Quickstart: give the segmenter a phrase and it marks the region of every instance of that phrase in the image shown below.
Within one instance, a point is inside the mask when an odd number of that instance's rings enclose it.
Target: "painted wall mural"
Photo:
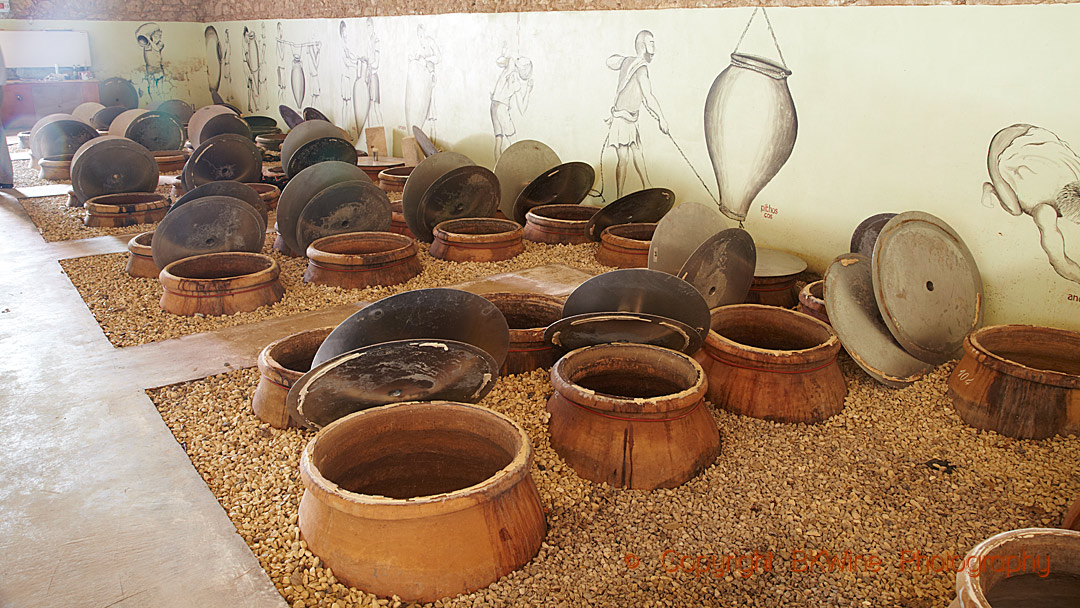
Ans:
[[[425,29],[423,23],[416,26],[415,46],[408,65],[405,98],[406,131],[411,131],[412,127],[419,127],[433,140],[436,136],[435,94],[437,79],[437,67],[441,59],[438,46],[433,38]]]
[[[381,106],[381,90],[379,76],[379,39],[375,32],[374,21],[368,17],[364,21],[364,36],[359,41],[345,20],[339,21],[338,32],[342,45],[342,61],[346,71],[342,75],[340,93],[342,100],[342,116],[345,122],[340,125],[356,137],[360,135],[364,128],[383,125]]]
[[[216,28],[212,26],[207,26],[204,31],[204,40],[206,55],[206,66],[210,95],[214,103],[220,103],[224,101],[220,93],[224,59],[224,54],[221,41]]]
[[[491,94],[490,113],[495,142],[494,153],[496,160],[501,156],[503,150],[513,142],[517,131],[512,116],[513,112],[523,116],[528,107],[529,99],[534,86],[532,61],[528,57],[511,55],[508,48],[504,47],[503,51],[496,60],[496,65],[502,69],[496,81]]]
[[[268,104],[263,98],[263,88],[266,82],[265,67],[265,33],[261,40],[256,36],[255,28],[244,26],[241,43],[243,51],[243,59],[246,76],[247,101],[246,108],[247,112],[254,112],[267,108]]]
[[[986,162],[991,182],[983,183],[983,204],[992,207],[995,202],[1012,216],[1027,215],[1033,220],[1039,232],[1041,246],[1054,270],[1060,277],[1080,284],[1080,265],[1070,257],[1066,250],[1065,236],[1059,226],[1059,219],[1080,226],[1080,159],[1070,146],[1049,130],[1028,124],[1016,124],[1000,130],[991,141]]]
[[[165,61],[163,57],[164,44],[164,36],[161,26],[153,22],[148,22],[139,26],[135,33],[136,42],[142,51],[143,65],[143,74],[138,88],[140,97],[144,97],[149,101],[162,100],[172,87],[165,69]]]
[[[318,76],[318,67],[322,44],[320,40],[316,39],[309,42],[299,43],[286,39],[281,22],[277,22],[277,47],[279,60],[278,75],[279,96],[284,97],[286,78],[286,68],[282,61],[286,61],[288,56],[292,57],[287,80],[297,109],[303,109],[306,100],[310,100],[310,105],[316,105],[321,92]],[[305,56],[311,65],[305,70]],[[307,97],[309,83],[311,98]]]

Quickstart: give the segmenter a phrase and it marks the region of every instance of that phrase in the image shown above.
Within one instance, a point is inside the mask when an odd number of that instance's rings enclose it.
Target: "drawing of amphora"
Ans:
[[[298,108],[302,108],[305,95],[305,76],[300,55],[294,54],[292,66],[291,79],[292,92]]]
[[[430,109],[435,79],[435,75],[430,63],[424,58],[411,60],[408,68],[405,105],[406,120],[409,127],[415,126],[423,128],[424,123],[430,115]]]
[[[704,119],[706,143],[719,188],[721,212],[734,220],[743,221],[755,197],[775,176],[788,159],[793,149],[797,131],[796,111],[786,79],[792,73],[786,67],[765,58],[736,52],[731,55],[731,64],[720,73],[714,81],[706,99]]]
[[[370,96],[367,79],[358,72],[352,86],[352,95],[355,124],[358,132],[362,132],[368,115]]]

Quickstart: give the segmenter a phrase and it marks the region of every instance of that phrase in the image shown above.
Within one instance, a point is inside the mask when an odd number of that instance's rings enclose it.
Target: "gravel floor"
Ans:
[[[163,290],[157,280],[133,278],[125,273],[127,252],[61,260],[61,265],[112,343],[121,347],[151,342],[361,301],[372,301],[407,290],[454,284],[496,274],[558,262],[595,274],[612,269],[595,262],[596,243],[571,246],[539,244],[525,241],[525,253],[506,261],[479,263],[455,263],[432,258],[422,246],[418,254],[423,267],[421,274],[401,285],[354,290],[303,283],[303,275],[308,259],[287,257],[272,249],[274,234],[268,234],[263,252],[275,258],[281,266],[281,281],[287,291],[279,303],[248,312],[216,317],[183,317],[164,312],[158,304]],[[268,222],[273,225],[273,214]]]
[[[133,234],[153,230],[156,224],[144,224],[121,227],[88,227],[84,225],[85,209],[68,207],[68,196],[61,196],[19,199],[19,201],[39,231],[46,242],[64,241],[119,234]],[[54,184],[70,184],[70,181],[60,181],[44,180],[38,177],[38,172],[29,168],[29,160],[13,161],[16,187],[24,187]],[[171,197],[171,186],[159,186],[157,192]],[[162,175],[179,175],[178,171]]]
[[[877,384],[845,357],[840,360],[850,389],[844,412],[817,426],[780,424],[714,411],[722,438],[722,453],[714,466],[680,488],[653,492],[618,490],[580,480],[549,447],[544,405],[552,390],[546,371],[503,378],[481,404],[511,416],[527,430],[535,449],[533,468],[550,528],[539,555],[523,568],[478,592],[433,604],[450,607],[505,605],[558,606],[946,606],[953,596],[954,573],[930,569],[928,556],[962,555],[983,538],[1008,529],[1059,525],[1068,502],[1080,494],[1080,438],[1074,436],[1024,442],[969,428],[957,417],[945,393],[952,364],[946,364],[910,387],[898,391]],[[148,391],[160,413],[290,606],[337,607],[399,605],[340,585],[298,538],[297,507],[303,490],[298,471],[299,455],[312,433],[293,429],[281,431],[259,423],[249,409],[259,372],[249,369]],[[879,572],[828,570],[825,557],[811,566],[800,551],[875,555],[883,564]],[[762,560],[756,569],[723,571],[723,555],[746,556],[773,556],[769,571]],[[703,565],[694,574],[694,557],[677,564],[678,556],[716,556],[712,571]],[[909,563],[915,551],[922,557],[919,568]]]

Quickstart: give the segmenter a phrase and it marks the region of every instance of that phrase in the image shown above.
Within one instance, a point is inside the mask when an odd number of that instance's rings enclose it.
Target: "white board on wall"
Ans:
[[[91,61],[88,32],[83,31],[61,30],[0,30],[0,43],[6,68],[41,68],[59,66],[91,66]]]

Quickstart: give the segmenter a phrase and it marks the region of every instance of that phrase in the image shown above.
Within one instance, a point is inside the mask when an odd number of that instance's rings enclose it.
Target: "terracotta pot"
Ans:
[[[279,281],[280,269],[275,259],[262,254],[238,252],[224,252],[199,255],[175,261],[164,268],[159,275],[159,280],[163,287],[163,293],[160,303],[161,308],[170,313],[187,316],[201,314],[208,316],[225,315],[248,311],[279,301],[286,291]]]
[[[845,381],[836,361],[841,344],[830,326],[810,316],[791,310],[761,305],[743,304],[714,308],[711,315],[711,328],[703,349],[708,357],[709,399],[713,404],[738,414],[775,421],[813,423],[826,419],[842,410],[847,391]]]
[[[823,291],[824,287],[824,280],[819,280],[807,284],[799,293],[799,303],[797,309],[798,311],[811,316],[826,323],[830,322],[827,314]]]
[[[956,570],[956,597],[949,608],[996,608],[1018,606],[1073,606],[1080,595],[1080,531],[1047,528],[1027,528],[1003,532],[978,543],[962,560],[957,559],[952,567]]]
[[[603,265],[621,268],[646,268],[648,264],[648,254],[652,237],[657,225],[656,223],[630,223],[610,226],[601,233],[601,244],[596,253],[596,260]]]
[[[796,287],[796,275],[776,277],[754,277],[746,300],[746,304],[759,304],[789,309],[794,307],[799,303],[798,291]]]
[[[971,333],[963,341],[963,356],[949,379],[949,395],[957,412],[966,423],[979,429],[990,430],[1015,438],[1039,439],[1080,430],[1080,333],[1060,329],[1023,325],[1001,325],[982,328]]]
[[[29,145],[31,133],[30,131],[23,131],[18,133],[18,137],[19,143],[21,149],[29,149],[31,145]]]
[[[507,356],[500,371],[500,375],[526,373],[539,368],[550,368],[559,357],[555,349],[545,343],[544,335],[548,326],[562,317],[563,300],[539,293],[501,292],[480,294],[495,305],[506,319],[510,330],[510,342]]]
[[[524,251],[522,240],[523,228],[514,221],[491,218],[461,218],[447,220],[436,225],[433,232],[434,239],[429,250],[433,257],[456,262],[476,262],[499,261],[512,258]]]
[[[257,135],[254,139],[257,145],[271,151],[279,152],[286,135],[282,133],[268,133],[270,134]]]
[[[87,227],[118,227],[159,222],[169,210],[170,200],[159,193],[130,193],[108,194],[95,197],[85,203],[86,214],[84,222]]]
[[[183,170],[187,160],[187,156],[183,150],[169,150],[165,151],[153,151],[151,152],[157,162],[160,173],[179,172]]]
[[[292,257],[296,258],[300,257],[304,257],[291,250],[280,233],[280,231],[276,221],[275,220],[274,229],[277,234],[272,246],[274,250],[275,250],[287,257]]]
[[[261,182],[246,184],[256,191],[266,206],[268,210],[274,210],[277,206],[281,191],[279,187],[275,185]]]
[[[303,452],[300,468],[305,490],[299,509],[299,528],[309,547],[343,583],[382,596],[398,595],[405,602],[427,602],[476,590],[526,564],[538,551],[546,530],[539,494],[529,472],[532,450],[525,432],[507,417],[482,407],[445,401],[400,403],[364,410],[337,420],[320,431]]]
[[[252,408],[258,418],[276,428],[284,428],[295,425],[286,406],[286,397],[293,384],[311,368],[312,361],[318,349],[334,327],[332,326],[299,332],[277,340],[269,344],[260,352],[257,363],[260,374],[260,380],[252,399]]]
[[[422,266],[417,256],[418,246],[415,240],[405,236],[388,232],[354,232],[333,235],[317,239],[307,248],[308,265],[304,275],[305,282],[334,286],[346,289],[358,289],[378,285],[396,285],[407,281],[421,272]]]
[[[392,213],[391,224],[389,231],[398,234],[412,238],[415,238],[415,236],[408,227],[404,217],[402,201],[391,202],[391,209]]]
[[[1077,499],[1071,506],[1064,516],[1061,527],[1067,529],[1080,531],[1080,499]]]
[[[396,167],[383,170],[378,174],[378,186],[387,192],[403,192],[405,184],[414,167]]]
[[[647,490],[676,487],[692,478],[714,462],[719,452],[719,434],[715,423],[704,402],[708,382],[702,367],[691,358],[679,352],[649,345],[615,343],[587,347],[567,353],[552,366],[551,377],[555,392],[547,403],[552,448],[582,477],[598,483],[605,482],[615,487]]]
[[[73,154],[62,154],[64,155],[48,156],[40,160],[39,165],[39,177],[46,180],[59,181],[70,180],[70,171]]]
[[[534,207],[526,213],[526,223],[524,230],[523,238],[530,241],[555,244],[580,244],[592,241],[585,231],[588,221],[601,208],[583,205],[554,204]]]
[[[142,278],[157,278],[160,272],[152,257],[151,245],[153,234],[153,230],[136,235],[129,241],[127,247],[129,254],[126,269],[127,274],[133,277]]]

